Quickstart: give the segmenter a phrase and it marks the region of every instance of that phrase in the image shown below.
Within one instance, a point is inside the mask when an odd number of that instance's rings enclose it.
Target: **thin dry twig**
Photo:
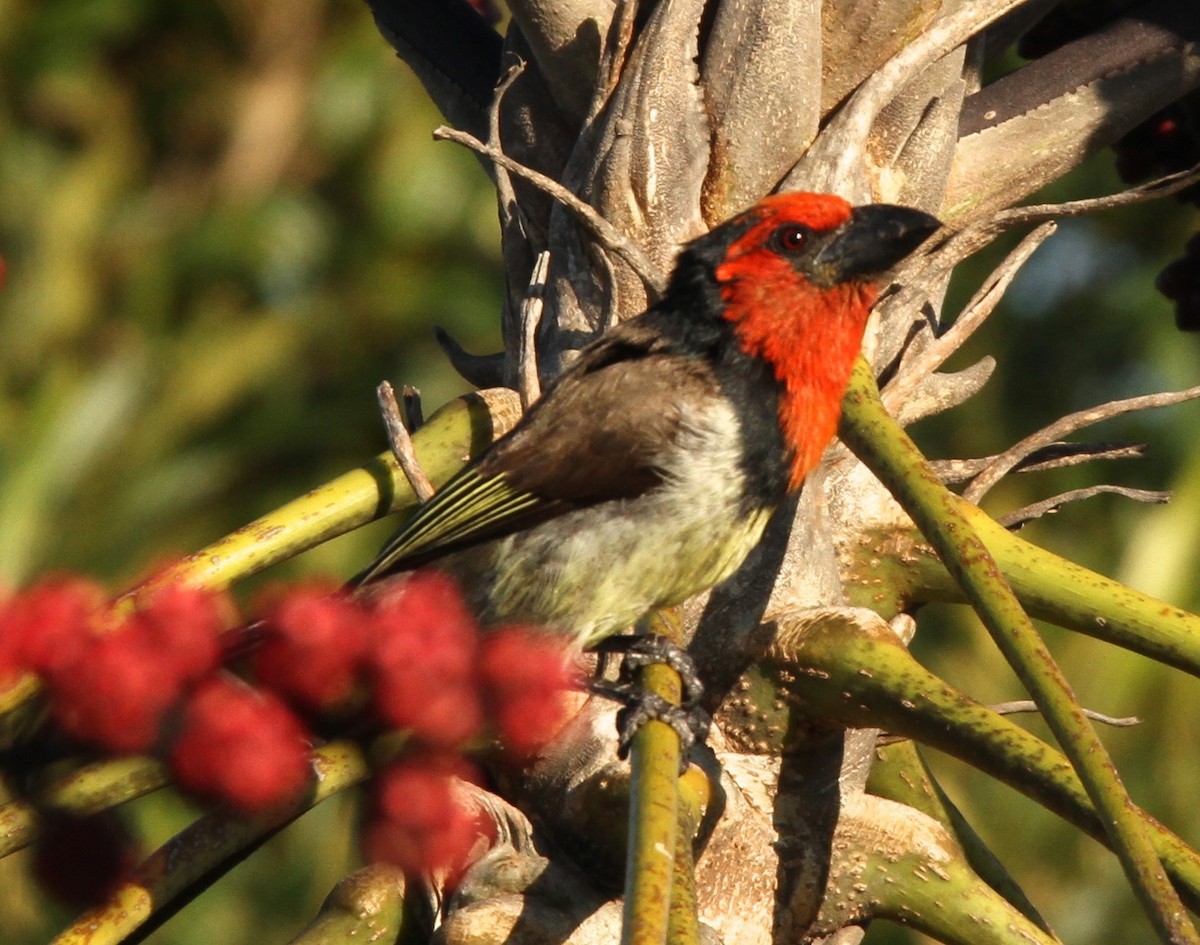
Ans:
[[[520,333],[518,337],[518,390],[523,410],[527,410],[542,395],[537,359],[536,338],[543,311],[544,297],[550,262],[550,251],[543,251],[538,254],[520,311]]]
[[[525,62],[519,59],[508,68],[497,87],[489,111],[489,146],[497,151],[501,149],[500,117],[501,103],[507,91],[526,68]],[[502,228],[506,231],[514,219],[522,226],[520,209],[508,170],[504,165],[496,163],[495,180],[500,211]]]
[[[465,132],[440,125],[432,134],[435,139],[453,141],[487,157],[494,162],[525,179],[558,201],[575,215],[602,247],[621,257],[642,280],[652,296],[660,297],[666,286],[665,275],[641,248],[589,205],[556,181],[516,161]]]
[[[1122,717],[1115,717],[1101,713],[1097,711],[1083,708],[1083,712],[1086,717],[1097,722],[1116,727],[1131,727],[1141,724],[1142,720],[1138,716]],[[991,710],[1003,715],[1040,712],[1037,705],[1031,700],[1016,700],[990,705]]]
[[[1200,164],[1190,169],[1164,176],[1117,193],[1055,204],[1043,204],[1011,208],[960,229],[947,239],[930,268],[935,272],[947,272],[957,266],[961,261],[992,242],[999,234],[1010,227],[1025,223],[1043,222],[1063,217],[1073,217],[1162,198],[1200,182]]]
[[[1050,514],[1054,514],[1063,506],[1071,502],[1079,501],[1103,494],[1116,494],[1135,501],[1153,504],[1164,504],[1171,499],[1172,493],[1168,491],[1145,490],[1113,485],[1103,484],[1069,491],[1029,505],[1005,514],[997,519],[998,523],[1011,530],[1016,530],[1029,522]]]
[[[1146,443],[1093,442],[1087,443],[1060,442],[1051,444],[1035,451],[1015,465],[1011,471],[1017,473],[1029,473],[1073,466],[1092,461],[1141,458],[1145,455]],[[950,485],[966,481],[977,475],[997,459],[996,455],[982,458],[931,461],[930,465],[943,483]]]
[[[401,470],[420,501],[425,502],[431,498],[435,491],[433,484],[420,466],[416,457],[412,441],[408,431],[404,425],[393,387],[389,382],[383,381],[377,388],[377,398],[384,421],[391,450]]]
[[[1054,233],[1056,226],[1053,222],[1047,222],[1030,232],[990,275],[947,330],[918,351],[908,362],[902,365],[895,378],[882,393],[884,402],[891,412],[897,413],[928,377],[964,344],[992,313],[1003,297],[1016,274],[1039,246]]]
[[[1142,719],[1136,716],[1116,717],[1082,707],[1083,714],[1092,721],[1115,727],[1132,727],[1142,724]],[[988,708],[1000,715],[1008,715],[1039,712],[1037,705],[1031,700],[1015,700],[991,705]],[[880,748],[907,741],[910,737],[883,732],[877,739],[876,744]]]
[[[1094,198],[1089,198],[1055,204],[1032,205],[1013,208],[996,214],[992,222],[1001,226],[1048,220],[1064,217],[1081,215],[1161,198],[1181,191],[1200,181],[1200,163],[1191,168],[1162,177],[1117,193]]]
[[[1024,459],[1039,449],[1049,445],[1082,428],[1127,413],[1175,405],[1200,397],[1200,386],[1177,392],[1165,392],[1115,401],[1067,415],[1022,440],[999,455],[973,479],[963,492],[963,497],[975,504],[1005,475]]]

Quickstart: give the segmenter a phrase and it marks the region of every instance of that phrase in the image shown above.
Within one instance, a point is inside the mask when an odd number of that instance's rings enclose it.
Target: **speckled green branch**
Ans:
[[[359,748],[349,743],[331,743],[313,752],[312,762],[316,778],[313,788],[301,803],[270,815],[248,818],[217,812],[207,814],[167,842],[140,865],[132,879],[122,884],[106,903],[86,913],[55,939],[53,945],[115,945],[151,922],[156,924],[172,914],[205,888],[207,884],[309,808],[366,778],[368,768]]]
[[[675,881],[676,852],[679,841],[679,772],[681,755],[679,737],[669,725],[659,720],[649,720],[637,732],[632,743],[628,848],[622,933],[622,945],[665,945],[671,924],[672,887]],[[681,682],[677,672],[664,664],[652,664],[639,671],[639,684],[645,691],[659,696],[677,706],[681,698]],[[656,612],[650,619],[650,631],[678,642],[682,642],[682,625],[676,609]],[[680,940],[678,945],[695,945],[697,938]]]
[[[783,669],[807,715],[855,728],[881,728],[941,750],[1004,782],[1111,847],[1104,824],[1067,759],[1036,736],[951,686],[920,664],[882,621],[828,620],[814,621],[804,632],[789,639],[785,633],[773,649],[772,658],[751,670],[765,679],[750,680],[751,688],[764,684],[777,685]],[[1200,855],[1143,811],[1131,805],[1167,871],[1193,909],[1200,908]]]
[[[963,502],[961,510],[996,561],[1024,607],[1032,616],[1122,647],[1200,677],[1200,616],[1156,599],[1043,549],[1003,527],[979,507]],[[963,602],[965,595],[915,529],[878,535],[864,547],[849,549],[855,557],[846,563],[848,595],[853,603],[874,608],[887,615],[918,604],[933,601]]]
[[[84,816],[112,808],[164,786],[169,780],[164,764],[154,759],[143,757],[120,757],[98,761],[78,768],[39,791],[35,800],[16,798],[0,807],[0,858],[28,845],[36,839],[38,827],[38,811],[43,809]]]
[[[402,872],[393,867],[376,864],[358,870],[341,880],[327,898],[317,916],[301,933],[291,940],[290,945],[353,945],[360,942],[396,943],[411,925],[405,922],[407,884]]]
[[[1035,702],[1061,745],[1100,815],[1115,852],[1150,921],[1163,942],[1200,944],[1200,938],[1164,871],[1145,828],[1111,760],[1066,681],[981,539],[976,535],[958,497],[946,490],[913,442],[882,406],[872,370],[860,357],[845,399],[841,438],[886,486],[939,554]]]
[[[179,580],[189,584],[217,590],[392,512],[415,507],[419,500],[390,453],[385,453],[262,517],[189,556],[154,578],[153,585]],[[435,486],[442,484],[461,466],[514,423],[520,412],[515,393],[505,390],[491,390],[462,395],[439,409],[411,436],[418,463]]]
[[[1020,886],[944,792],[927,766],[913,741],[902,739],[877,750],[877,757],[868,778],[867,789],[869,793],[905,804],[929,816],[943,825],[960,845],[970,867],[986,882],[1039,928],[1049,931],[1049,927]]]
[[[815,937],[828,934],[852,924],[884,919],[910,926],[953,945],[1053,945],[1059,940],[1021,913],[977,876],[951,835],[935,820],[900,803],[859,793],[843,799],[835,841],[834,863],[820,916],[809,933]],[[852,849],[856,852],[842,864],[836,851]],[[842,836],[850,842],[838,844]]]

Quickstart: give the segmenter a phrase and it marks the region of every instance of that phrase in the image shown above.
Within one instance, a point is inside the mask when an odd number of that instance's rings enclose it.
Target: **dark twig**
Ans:
[[[518,339],[518,391],[523,409],[527,410],[541,395],[541,389],[537,358],[536,339],[543,311],[543,302],[550,261],[550,251],[542,251],[537,257],[520,311],[520,333]]]
[[[620,256],[641,279],[653,296],[661,296],[666,284],[665,275],[639,246],[591,207],[558,182],[516,161],[466,132],[440,125],[433,133],[435,139],[453,141],[487,157],[497,164],[525,179],[558,201],[575,215],[602,247]]]
[[[1200,386],[1177,392],[1165,392],[1115,401],[1067,415],[1022,440],[998,456],[974,478],[963,492],[963,497],[975,504],[1005,475],[1024,459],[1039,449],[1049,445],[1080,429],[1111,418],[1132,412],[1175,405],[1200,397]]]
[[[508,68],[496,89],[489,110],[489,135],[488,146],[498,151],[501,147],[500,118],[502,100],[508,90],[525,69],[525,61],[518,60]],[[495,179],[502,226],[505,231],[515,221],[523,228],[519,204],[507,168],[501,164],[496,163]]]
[[[404,424],[409,433],[415,433],[424,423],[424,418],[420,392],[417,387],[405,384],[402,388],[401,397],[403,410]]]
[[[1045,515],[1056,513],[1061,507],[1071,502],[1085,500],[1101,494],[1116,494],[1135,501],[1153,504],[1164,504],[1170,500],[1172,494],[1168,491],[1157,491],[1102,484],[1090,487],[1072,490],[1010,512],[997,518],[997,522],[1012,531]]]
[[[401,413],[392,385],[385,380],[377,388],[377,397],[386,429],[391,450],[401,470],[420,501],[425,502],[431,498],[435,491],[431,481],[421,468],[415,454],[411,438],[402,420]]]
[[[436,340],[456,371],[466,380],[477,388],[484,389],[503,386],[505,356],[503,352],[487,355],[478,355],[468,352],[443,328],[435,326],[434,331]]]

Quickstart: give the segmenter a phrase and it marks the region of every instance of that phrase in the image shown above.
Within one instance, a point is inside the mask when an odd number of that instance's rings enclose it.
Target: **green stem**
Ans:
[[[1158,935],[1164,942],[1200,944],[1200,939],[1169,880],[1116,769],[1061,672],[961,507],[965,503],[944,488],[914,443],[883,408],[872,371],[864,359],[859,358],[845,400],[840,435],[853,452],[882,480],[943,560],[1012,667],[1041,710],[1044,718],[1066,753],[1102,819],[1115,852]]]
[[[828,621],[809,629],[797,640],[782,639],[780,667],[788,673],[808,715],[854,728],[880,728],[936,748],[973,766],[1017,790],[1111,848],[1105,826],[1065,757],[1028,731],[956,689],[921,665],[889,630],[870,634]],[[1192,907],[1200,909],[1200,855],[1142,810],[1134,808],[1158,855]],[[769,663],[759,667],[761,672],[778,674]]]
[[[631,753],[630,818],[622,936],[622,945],[665,945],[670,927],[671,891],[678,839],[679,773],[681,752],[679,738],[670,725],[653,718],[643,724],[634,737]],[[644,692],[656,694],[677,706],[681,698],[681,683],[678,674],[665,664],[653,664],[643,668],[638,676]],[[653,631],[677,641],[681,639],[681,626],[677,611],[659,611],[652,617]]]
[[[419,500],[390,453],[385,453],[269,513],[181,560],[147,584],[129,593],[134,595],[172,580],[217,590],[392,512],[415,508]],[[516,418],[509,402],[492,391],[464,395],[439,408],[412,437],[414,450],[422,469],[435,485],[441,485]]]
[[[834,870],[825,899],[862,912],[862,918],[890,920],[916,929],[950,945],[1013,945],[1016,941],[1033,945],[1059,945],[1056,937],[1027,918],[979,878],[941,825],[901,804],[870,796],[848,802],[842,817],[858,819],[876,841],[854,858],[852,870]],[[835,913],[823,917],[817,931],[844,927],[854,916]]]
[[[204,889],[207,885],[308,809],[367,777],[367,766],[358,748],[349,743],[331,743],[313,752],[312,761],[316,777],[312,791],[300,804],[252,819],[219,812],[207,814],[166,843],[140,865],[133,878],[120,886],[107,903],[87,912],[54,940],[53,945],[116,945],[152,922],[158,924]]]
[[[913,741],[906,739],[879,749],[868,779],[867,789],[871,794],[908,805],[941,823],[957,840],[974,872],[1038,927],[1049,933],[1049,927],[1012,876],[945,793],[927,766]]]
[[[69,773],[38,792],[36,801],[18,798],[0,807],[0,859],[36,840],[39,810],[48,809],[84,816],[114,807],[164,786],[170,780],[161,762],[146,757],[119,757],[94,762]]]
[[[1010,532],[976,506],[964,502],[963,511],[998,563],[1031,615],[1136,652],[1200,677],[1200,617],[1154,598],[1047,551]],[[921,558],[916,575],[928,589],[925,599],[950,599],[956,590],[939,562]]]

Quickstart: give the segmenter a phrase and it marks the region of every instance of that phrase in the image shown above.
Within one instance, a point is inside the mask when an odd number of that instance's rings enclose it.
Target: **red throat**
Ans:
[[[810,283],[784,259],[772,252],[752,249],[742,254],[731,254],[716,272],[725,306],[723,315],[733,323],[738,343],[746,353],[770,363],[783,388],[778,407],[779,428],[792,451],[789,490],[798,489],[835,434],[843,396],[877,289],[866,283],[843,283],[824,289]]]

